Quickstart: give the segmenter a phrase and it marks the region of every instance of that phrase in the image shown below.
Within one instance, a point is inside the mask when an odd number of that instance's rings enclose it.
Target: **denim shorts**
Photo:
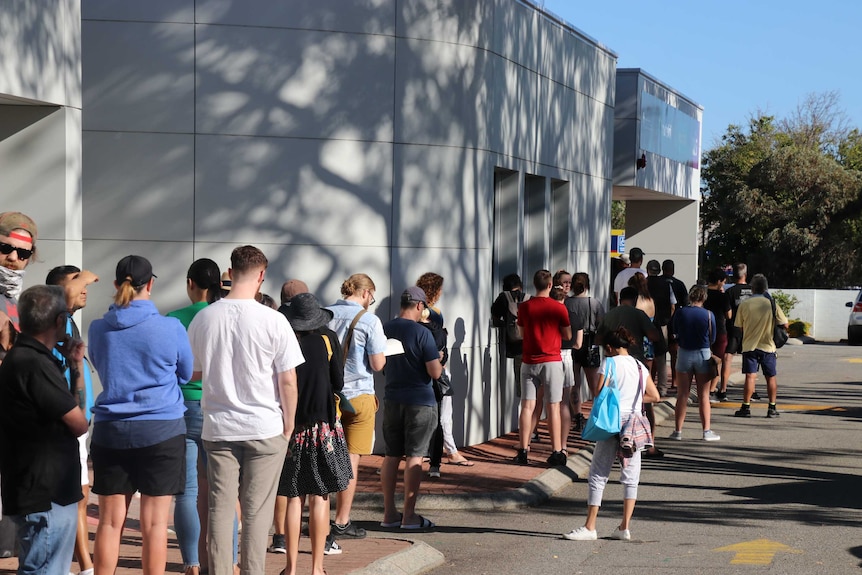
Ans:
[[[676,366],[676,372],[681,373],[709,374],[710,370],[709,361],[712,355],[710,349],[706,348],[695,350],[691,350],[679,348]]]
[[[757,373],[759,367],[761,367],[765,377],[773,377],[777,375],[777,361],[775,352],[768,352],[761,350],[753,350],[755,351],[743,352],[742,357],[742,373],[746,374]]]

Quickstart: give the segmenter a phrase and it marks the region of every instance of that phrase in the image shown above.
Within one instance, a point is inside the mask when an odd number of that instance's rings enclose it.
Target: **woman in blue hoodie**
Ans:
[[[185,483],[185,407],[180,385],[190,381],[193,359],[185,329],[178,319],[161,316],[150,298],[155,276],[149,261],[140,256],[129,255],[117,264],[114,302],[102,319],[93,321],[89,329],[90,357],[100,377],[103,388],[93,407],[94,423],[91,444],[91,455],[94,472],[93,492],[99,496],[99,522],[95,538],[94,565],[97,572],[113,573],[117,566],[122,531],[131,497],[138,490],[141,494],[142,569],[145,574],[164,573],[166,564],[167,532],[171,497],[183,490]]]

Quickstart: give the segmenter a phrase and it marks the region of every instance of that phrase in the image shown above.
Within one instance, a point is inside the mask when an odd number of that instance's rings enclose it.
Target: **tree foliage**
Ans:
[[[751,274],[765,273],[771,285],[786,287],[840,287],[862,283],[862,193],[862,137],[858,129],[848,129],[843,113],[838,108],[835,93],[810,96],[788,119],[778,120],[761,112],[751,117],[746,129],[731,124],[717,146],[707,151],[703,157],[701,222],[705,240],[702,262],[703,270],[738,261],[747,262]]]

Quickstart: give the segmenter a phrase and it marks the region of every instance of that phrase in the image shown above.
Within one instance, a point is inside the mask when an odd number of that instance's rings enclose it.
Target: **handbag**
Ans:
[[[621,414],[619,398],[619,390],[613,385],[606,382],[593,403],[588,420],[581,434],[582,439],[590,441],[599,441],[611,438],[618,434],[621,429]]]
[[[587,358],[586,367],[593,368],[598,368],[601,364],[601,355],[599,346],[595,342],[595,331],[591,330],[586,334],[587,354]],[[588,300],[588,320],[591,327],[592,325],[592,317],[591,304],[592,300],[591,296]]]
[[[453,394],[451,386],[451,381],[448,373],[444,370],[440,377],[432,380],[432,384],[436,400],[439,404],[442,401],[443,397],[448,396]]]
[[[721,366],[723,359],[717,356],[711,352],[711,356],[709,360],[709,370],[708,374],[711,380],[718,377],[721,371]],[[710,321],[709,316],[707,316],[709,340],[713,339],[712,338],[712,322]],[[707,310],[708,314],[710,312]]]
[[[777,317],[776,304],[774,299],[770,298],[774,323],[773,334],[773,341],[777,349],[781,348],[785,345],[789,338],[788,332],[783,325],[777,323]]]

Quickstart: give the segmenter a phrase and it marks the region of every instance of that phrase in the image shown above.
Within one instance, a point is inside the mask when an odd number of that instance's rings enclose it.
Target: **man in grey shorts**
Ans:
[[[405,352],[388,358],[385,371],[386,383],[384,398],[383,434],[386,445],[385,457],[381,470],[381,485],[384,497],[384,516],[381,526],[412,530],[434,528],[434,523],[414,512],[422,475],[422,458],[427,453],[431,438],[438,425],[437,401],[432,386],[432,380],[440,377],[443,371],[440,356],[430,331],[417,323],[427,305],[427,299],[423,289],[413,285],[402,292],[399,316],[383,325],[386,338],[400,340]],[[402,457],[406,457],[404,476],[404,507],[401,515],[395,509],[395,490],[397,471]]]
[[[549,465],[565,465],[567,457],[562,450],[562,433],[560,411],[564,378],[561,351],[561,342],[572,338],[572,331],[567,308],[560,302],[549,297],[552,284],[552,274],[547,270],[540,270],[535,273],[533,282],[537,294],[520,305],[517,322],[523,336],[523,361],[521,371],[522,390],[521,397],[521,412],[519,422],[519,450],[513,461],[521,465],[527,465],[530,439],[534,425],[534,413],[537,408],[537,394],[540,386],[544,386],[548,425],[553,452],[547,461]]]

